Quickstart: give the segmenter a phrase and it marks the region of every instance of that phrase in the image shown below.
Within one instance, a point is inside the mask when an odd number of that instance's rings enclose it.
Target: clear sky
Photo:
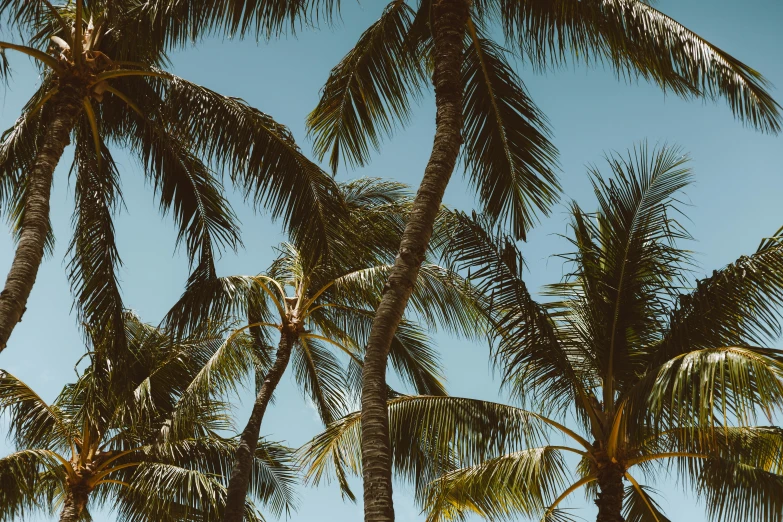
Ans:
[[[698,241],[691,246],[698,254],[700,276],[756,249],[760,239],[783,226],[783,137],[765,136],[735,121],[725,103],[685,102],[644,83],[628,85],[617,81],[611,71],[578,67],[537,75],[522,65],[519,70],[535,100],[551,120],[561,157],[564,202],[575,198],[586,210],[595,206],[584,167],[591,162],[600,166],[604,151],[625,150],[640,140],[677,143],[690,153],[696,181],[687,191],[691,232]],[[318,31],[307,31],[269,44],[214,39],[173,55],[175,73],[227,95],[240,97],[289,126],[307,153],[312,147],[304,132],[305,117],[315,105],[329,70],[346,53],[364,29],[377,18],[385,2],[343,2],[343,23]],[[25,315],[0,358],[0,366],[23,379],[49,401],[54,398],[64,384],[74,379],[74,364],[85,351],[72,307],[64,259],[70,235],[73,192],[67,178],[71,151],[67,151],[56,173],[51,212],[57,238],[57,252],[42,266]],[[123,267],[121,273],[125,303],[149,322],[157,323],[180,295],[187,276],[186,258],[174,249],[176,232],[170,219],[161,215],[137,161],[118,152],[127,209],[115,220]],[[657,7],[764,74],[777,88],[772,94],[783,102],[783,4],[775,0],[658,0]],[[361,176],[387,177],[418,186],[430,149],[434,128],[434,105],[430,95],[423,98],[410,124],[387,143],[367,168],[338,172],[339,181]],[[502,401],[487,358],[487,347],[434,333],[447,370],[449,392],[456,395]],[[244,204],[240,195],[230,192],[230,199],[243,224],[244,250],[223,255],[218,268],[221,275],[258,273],[264,270],[274,256],[271,247],[281,241],[280,226]],[[314,410],[303,399],[290,378],[285,376],[262,428],[263,434],[297,447],[321,429]],[[569,248],[557,234],[566,232],[564,207],[560,206],[520,245],[528,263],[528,287],[533,288],[561,279],[561,261],[550,256]],[[291,517],[300,522],[360,520],[362,506],[342,502],[335,484],[300,490],[301,508]],[[15,59],[16,74],[0,103],[0,127],[10,127],[38,78],[25,59]],[[706,520],[695,499],[681,494],[674,477],[661,476],[654,484],[667,497],[661,502],[670,519],[696,522]],[[446,204],[465,209],[474,207],[474,197],[458,172],[447,191]],[[402,522],[423,520],[403,485],[395,492],[397,519]],[[6,228],[0,236],[0,274],[4,280],[11,261],[13,246]],[[594,510],[576,493],[570,505],[581,518],[594,519]],[[238,424],[244,425],[248,409],[237,405]],[[113,521],[111,515],[92,512],[96,522]],[[0,439],[0,455],[11,449]]]

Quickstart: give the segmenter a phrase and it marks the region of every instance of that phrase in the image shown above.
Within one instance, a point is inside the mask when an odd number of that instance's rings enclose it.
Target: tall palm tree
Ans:
[[[414,478],[429,520],[454,519],[473,512],[494,521],[521,514],[548,521],[570,519],[559,509],[563,500],[582,486],[598,506],[598,522],[662,522],[667,520],[638,473],[652,480],[671,469],[705,501],[710,520],[780,520],[783,506],[783,429],[756,425],[758,413],[770,418],[783,407],[783,351],[763,346],[779,334],[783,287],[783,236],[780,231],[764,241],[753,255],[742,257],[688,289],[686,280],[693,260],[676,242],[689,237],[680,224],[677,197],[690,175],[680,150],[665,147],[651,152],[644,145],[626,157],[610,156],[611,180],[592,172],[599,211],[587,214],[575,202],[570,206],[573,253],[563,256],[569,263],[568,277],[545,291],[556,300],[541,305],[532,298],[522,279],[522,258],[511,237],[493,232],[491,218],[457,216],[448,254],[457,267],[470,268],[473,283],[490,297],[496,334],[495,353],[511,395],[522,407],[451,397],[401,397],[389,402],[394,458],[404,476]],[[306,448],[312,475],[317,479],[333,462],[360,463],[358,426],[364,419],[355,414],[335,423]],[[576,474],[568,473],[567,454],[579,456]]]
[[[293,358],[294,377],[305,394],[315,405],[324,424],[329,424],[350,410],[352,392],[358,392],[364,349],[376,305],[380,299],[393,252],[409,207],[402,184],[361,179],[340,185],[350,225],[344,232],[344,247],[352,256],[315,257],[291,244],[283,244],[279,250],[280,254],[267,271],[256,276],[232,276],[218,279],[206,285],[190,286],[169,315],[172,326],[181,331],[197,325],[206,318],[247,316],[247,324],[235,330],[235,335],[250,329],[256,341],[254,353],[259,367],[256,379],[257,394],[250,417],[240,437],[240,445],[231,476],[224,521],[241,522],[247,490],[251,481],[252,457],[266,409],[283,375]],[[429,263],[424,266],[413,295],[416,314],[431,327],[442,326],[469,336],[479,332],[481,321],[471,287],[457,275]],[[393,366],[403,381],[410,383],[418,394],[445,395],[436,355],[421,327],[404,320],[395,335],[390,353]],[[251,355],[236,352],[228,338],[225,348],[218,351],[191,388],[192,404],[199,404],[198,396],[211,394],[215,388],[228,389],[237,379],[235,360]],[[280,332],[275,353],[271,358],[273,339],[268,332]],[[347,357],[348,367],[344,367],[332,351]]]
[[[52,242],[49,220],[49,200],[54,171],[68,142],[74,142],[75,201],[74,226],[69,275],[85,323],[97,325],[121,324],[122,304],[115,270],[121,261],[114,241],[113,212],[122,202],[119,171],[109,147],[124,147],[140,158],[147,177],[160,200],[160,210],[173,215],[193,269],[193,280],[213,278],[215,250],[237,246],[241,237],[216,171],[230,171],[231,180],[255,203],[271,210],[274,216],[283,217],[292,234],[311,239],[317,246],[329,233],[323,213],[337,214],[339,207],[332,178],[303,156],[286,128],[239,99],[223,96],[170,74],[161,68],[169,64],[163,45],[150,35],[162,36],[150,13],[133,1],[77,1],[54,5],[47,0],[7,1],[0,3],[0,15],[10,20],[26,41],[24,45],[0,41],[0,49],[17,51],[34,59],[43,70],[40,84],[15,124],[4,133],[0,151],[0,205],[17,235],[18,245],[0,300],[0,351],[5,348],[13,329],[22,316],[42,258]]]
[[[92,362],[74,384],[67,385],[52,404],[48,404],[23,382],[7,372],[0,372],[0,408],[9,417],[11,435],[19,450],[0,459],[0,520],[12,520],[36,510],[55,512],[59,508],[61,521],[89,520],[89,509],[94,506],[110,505],[119,520],[210,520],[221,515],[226,501],[225,482],[237,448],[237,441],[217,435],[229,426],[221,403],[207,400],[197,406],[183,403],[189,386],[225,339],[220,330],[209,327],[176,344],[163,332],[126,313],[123,330],[109,334],[127,336],[128,353],[116,358],[116,349],[94,330],[89,333],[94,343],[88,353]],[[287,447],[261,440],[252,461],[253,492],[273,513],[287,512],[295,502],[293,490],[296,476]],[[245,520],[264,520],[250,500],[245,504]],[[239,344],[249,344],[247,337],[234,340]]]
[[[376,522],[393,521],[391,466],[385,391],[386,358],[396,328],[402,317],[428,244],[442,197],[460,155],[487,215],[510,226],[515,237],[523,239],[537,212],[547,213],[559,191],[555,173],[556,149],[550,142],[546,122],[508,60],[508,52],[490,35],[502,32],[507,48],[539,69],[580,61],[612,66],[620,78],[643,78],[683,97],[725,98],[738,118],[764,131],[777,132],[780,127],[779,106],[765,90],[766,82],[760,74],[641,0],[422,0],[418,3],[393,0],[331,73],[323,89],[321,99],[308,121],[319,157],[329,156],[334,169],[342,157],[352,164],[364,164],[382,139],[409,116],[410,100],[420,93],[430,72],[435,94],[436,126],[433,146],[383,299],[378,308],[365,359],[362,400],[363,422],[365,520]]]

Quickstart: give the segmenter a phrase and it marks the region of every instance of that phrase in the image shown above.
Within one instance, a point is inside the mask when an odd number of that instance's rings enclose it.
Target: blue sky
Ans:
[[[537,103],[550,119],[561,155],[564,202],[575,198],[587,210],[595,205],[586,174],[586,164],[601,166],[604,151],[625,150],[640,141],[677,143],[690,153],[696,181],[687,191],[689,230],[698,241],[691,245],[701,266],[696,275],[705,274],[755,249],[761,238],[783,226],[783,211],[779,202],[783,189],[783,138],[764,135],[737,123],[724,103],[685,102],[645,83],[619,83],[611,71],[577,66],[537,76],[522,64],[519,71]],[[318,92],[329,72],[361,33],[379,15],[384,3],[343,3],[343,21],[332,28],[310,31],[269,43],[213,39],[173,55],[174,73],[228,95],[237,96],[289,126],[306,153],[312,149],[304,130],[305,117],[317,102]],[[47,400],[53,399],[64,384],[74,379],[74,363],[85,351],[72,309],[64,257],[69,239],[73,192],[66,177],[71,154],[68,150],[55,176],[52,211],[58,249],[41,269],[24,318],[0,358],[0,366],[25,380]],[[169,217],[161,217],[137,160],[118,153],[127,208],[116,219],[119,248],[124,263],[121,274],[125,304],[155,324],[179,296],[187,276],[187,259],[174,249],[176,232]],[[777,87],[772,94],[783,101],[783,31],[783,4],[772,0],[692,0],[688,2],[658,0],[657,7],[764,74]],[[434,129],[434,105],[428,94],[415,110],[410,124],[386,143],[367,168],[337,172],[339,181],[361,176],[389,177],[417,186],[428,156]],[[487,347],[434,333],[447,370],[449,391],[455,395],[497,400],[502,399],[487,360]],[[219,274],[254,274],[264,270],[273,257],[272,247],[282,239],[279,226],[262,213],[256,213],[229,189],[230,199],[243,225],[244,250],[225,254],[219,263]],[[568,245],[558,235],[566,232],[565,207],[559,206],[521,245],[528,267],[529,288],[560,280],[563,272],[561,262],[550,255],[567,251]],[[298,446],[320,430],[316,415],[286,375],[261,431],[271,437]],[[335,485],[301,489],[301,509],[292,517],[300,522],[360,520],[362,506],[343,503]],[[15,59],[16,72],[0,104],[0,127],[10,127],[38,79],[25,59]],[[706,521],[696,501],[680,492],[674,477],[661,477],[653,484],[665,495],[662,505],[673,520]],[[459,172],[447,190],[446,203],[459,208],[473,208],[476,200]],[[398,521],[423,520],[404,485],[395,494]],[[0,274],[5,277],[14,247],[6,230],[0,236]],[[569,506],[579,508],[573,513],[589,520],[595,513],[577,493]],[[237,404],[238,424],[244,425],[247,409]],[[96,522],[112,521],[112,516],[94,512]],[[0,439],[0,455],[11,449]]]

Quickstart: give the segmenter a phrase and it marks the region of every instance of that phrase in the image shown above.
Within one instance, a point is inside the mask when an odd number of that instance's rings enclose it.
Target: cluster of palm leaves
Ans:
[[[524,284],[519,241],[558,200],[557,153],[545,115],[537,108],[512,62],[516,54],[540,70],[578,61],[610,65],[621,78],[643,78],[684,97],[726,98],[735,116],[762,131],[779,132],[781,115],[760,74],[640,0],[394,0],[330,74],[308,122],[317,158],[360,167],[409,114],[411,103],[430,81],[434,85],[437,120],[432,155],[415,198],[398,182],[366,178],[340,184],[301,151],[287,128],[253,106],[170,74],[169,51],[211,35],[273,37],[339,14],[340,3],[298,0],[0,0],[0,15],[22,41],[0,41],[1,76],[10,75],[5,51],[26,54],[40,67],[40,84],[0,143],[0,207],[18,243],[0,301],[0,351],[13,347],[12,331],[24,312],[39,267],[54,245],[48,203],[56,167],[73,143],[74,216],[67,271],[87,346],[77,377],[50,405],[12,374],[0,370],[0,404],[17,451],[0,460],[0,522],[43,510],[68,521],[90,520],[90,511],[105,505],[121,520],[240,521],[293,512],[297,482],[335,478],[346,498],[355,499],[348,476],[362,473],[366,522],[392,522],[392,475],[411,482],[427,520],[453,520],[476,514],[492,521],[521,515],[546,522],[571,520],[562,502],[581,487],[598,507],[598,522],[665,522],[651,486],[660,475],[673,472],[704,499],[711,519],[728,521],[783,519],[783,431],[773,424],[783,404],[783,352],[769,347],[783,332],[783,232],[764,238],[756,252],[695,282],[677,197],[691,179],[685,156],[678,148],[640,145],[627,154],[607,157],[610,175],[590,171],[599,207],[592,213],[571,202],[567,277],[535,296]],[[183,295],[156,327],[129,312],[121,298],[113,216],[123,202],[120,169],[111,152],[120,147],[137,155],[164,214],[172,214],[191,266]],[[431,330],[491,342],[491,355],[513,405],[448,396]],[[226,177],[253,206],[281,219],[287,236],[271,266],[255,275],[218,276],[218,254],[241,247],[239,228],[223,188]],[[315,406],[326,430],[298,451],[261,437],[265,412],[289,366],[304,396]],[[441,207],[443,194],[460,160],[483,208],[471,215]],[[242,428],[229,415],[231,402],[250,382],[255,390],[252,412]],[[394,390],[386,383],[388,362],[407,390]]]

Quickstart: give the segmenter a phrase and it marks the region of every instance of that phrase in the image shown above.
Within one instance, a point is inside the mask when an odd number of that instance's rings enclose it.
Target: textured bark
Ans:
[[[61,91],[52,101],[54,108],[53,118],[46,128],[38,153],[28,177],[29,184],[20,238],[4,287],[0,295],[0,351],[5,349],[11,334],[17,323],[20,322],[44,255],[45,243],[49,225],[50,195],[54,171],[63,153],[64,149],[70,142],[70,133],[82,108],[81,97],[78,89],[71,87],[61,87]]]
[[[265,411],[278,384],[287,367],[295,340],[295,336],[289,333],[282,332],[274,363],[267,374],[255,401],[251,415],[241,435],[227,491],[226,507],[223,522],[242,522],[244,515],[246,494],[250,482],[256,448],[262,422]]]
[[[598,484],[599,490],[598,497],[595,502],[599,509],[596,522],[626,522],[622,515],[622,509],[624,493],[623,479],[624,473],[622,468],[616,464],[610,464],[598,471]]]
[[[87,499],[88,493],[71,490],[69,490],[66,495],[60,517],[60,522],[75,522],[79,520],[81,514],[87,503]]]
[[[463,0],[436,0],[433,4],[434,74],[433,78],[436,106],[436,129],[432,152],[403,234],[399,252],[386,284],[383,297],[375,315],[365,357],[362,379],[361,442],[362,452],[365,522],[390,522],[394,520],[392,496],[392,458],[389,437],[386,374],[387,357],[392,341],[409,299],[422,264],[444,193],[456,164],[462,142],[462,99],[461,68],[464,49],[463,39],[469,12],[467,2]]]

